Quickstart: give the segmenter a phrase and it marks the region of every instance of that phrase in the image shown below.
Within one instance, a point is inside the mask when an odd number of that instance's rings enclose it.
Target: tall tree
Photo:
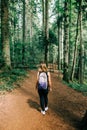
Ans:
[[[22,51],[22,64],[26,63],[25,62],[25,3],[26,5],[25,0],[23,0],[23,38]]]
[[[23,43],[25,43],[25,0],[23,0]]]
[[[48,9],[49,5],[48,7],[49,2],[48,1],[50,0],[45,0],[45,61],[47,65],[48,60],[47,62],[48,58],[47,60],[48,50],[48,36],[49,38],[48,31]]]
[[[45,9],[45,4],[44,0],[42,0],[42,26],[43,36],[44,38],[44,27],[45,21],[44,23],[45,19],[45,11],[44,13]]]
[[[61,51],[60,53],[60,46],[61,48],[60,43],[61,43],[60,40],[60,29],[61,27],[60,26],[61,22],[60,17],[59,6],[59,2],[61,1],[58,1],[58,15],[57,22],[58,34],[58,67],[59,71],[61,68],[60,64],[61,66],[60,55]]]
[[[69,1],[67,0],[65,0],[64,11],[65,11],[64,14],[64,67],[63,76],[63,80],[67,81],[68,83],[69,81],[69,60],[68,62],[69,58],[68,60],[69,56],[68,58],[69,54]]]
[[[78,42],[78,41],[81,43],[79,44],[80,46],[78,58],[79,60],[78,61],[78,65],[77,76],[79,79],[80,83],[83,83],[83,54],[84,56],[83,51],[83,46],[84,46],[82,42],[82,0],[81,0],[79,1],[78,2],[78,14],[77,23],[76,32],[75,45],[74,54],[73,63],[71,76],[71,80],[73,80],[75,72],[76,63],[77,57]]]
[[[80,23],[80,82],[82,85],[83,81],[83,54],[84,56],[83,47],[84,46],[82,40],[82,0],[79,0],[79,11],[80,19],[79,17]]]
[[[9,11],[8,10],[9,0],[1,0],[1,36],[2,48],[2,52],[4,63],[4,67],[9,67],[10,69],[11,65],[10,52],[9,37]]]
[[[49,4],[49,0],[42,0],[42,26],[43,36],[44,50],[45,48],[44,60],[46,63],[47,65],[48,60],[47,62],[48,58],[47,60],[48,52],[48,37],[49,37],[48,33],[49,35],[48,30],[48,10]]]
[[[76,27],[76,31],[75,44],[74,52],[73,63],[72,67],[71,76],[70,75],[72,82],[74,77],[75,71],[76,61],[77,55],[77,51],[78,43],[79,33],[78,35],[79,31],[79,16],[80,14],[78,9],[78,14]]]
[[[58,0],[57,3],[56,3],[57,5],[56,6],[57,6],[57,10],[58,10],[57,27],[58,28],[58,69],[61,70],[62,67],[62,60],[63,60],[63,51],[62,50],[63,50],[63,15],[62,15],[62,12],[60,10],[61,10],[61,8],[63,8],[62,6],[63,6],[63,3],[60,1]],[[57,4],[58,3],[58,4]]]

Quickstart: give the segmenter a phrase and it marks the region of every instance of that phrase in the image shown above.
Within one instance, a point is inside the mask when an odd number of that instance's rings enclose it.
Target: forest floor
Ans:
[[[71,88],[68,87],[61,82],[60,77],[58,80],[58,74],[56,73],[51,73],[52,83],[53,90],[50,92],[49,93],[49,109],[44,116],[40,113],[40,110],[39,99],[37,91],[35,90],[36,76],[36,71],[29,71],[29,73],[28,77],[23,80],[19,85],[20,87],[8,93],[9,92],[1,93],[0,96],[0,130],[77,130],[77,128],[75,128],[75,123],[80,120],[83,116],[87,107],[87,97],[86,97],[81,93],[76,91]]]

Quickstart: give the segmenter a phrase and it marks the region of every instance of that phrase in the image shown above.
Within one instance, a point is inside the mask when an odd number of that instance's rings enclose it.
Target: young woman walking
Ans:
[[[51,91],[52,91],[51,84],[51,80],[50,71],[49,73],[46,65],[47,64],[42,63],[44,64],[41,64],[38,70],[37,77],[36,89],[37,89],[40,99],[41,112],[44,116],[45,114],[45,113],[48,109],[48,92]]]

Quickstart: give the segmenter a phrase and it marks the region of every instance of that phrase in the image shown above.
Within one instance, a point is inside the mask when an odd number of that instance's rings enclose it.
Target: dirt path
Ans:
[[[35,71],[31,71],[30,73],[29,71],[29,77],[25,79],[23,83],[21,83],[21,87],[17,89],[10,93],[2,94],[0,96],[0,130],[43,130],[77,130],[74,126],[74,122],[75,124],[76,120],[80,120],[84,113],[87,107],[87,98],[85,97],[80,93],[75,91],[59,82],[56,74],[51,74],[53,87],[53,91],[49,93],[49,109],[45,116],[43,116],[40,112],[39,100],[38,95],[35,89],[35,85],[36,79],[35,80],[36,74],[36,72]]]

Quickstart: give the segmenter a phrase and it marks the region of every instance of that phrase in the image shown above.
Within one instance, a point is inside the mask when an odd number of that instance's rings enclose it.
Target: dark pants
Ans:
[[[39,89],[38,91],[40,99],[40,102],[41,108],[44,112],[45,108],[46,106],[47,108],[48,102],[48,89],[44,90],[46,89]]]

